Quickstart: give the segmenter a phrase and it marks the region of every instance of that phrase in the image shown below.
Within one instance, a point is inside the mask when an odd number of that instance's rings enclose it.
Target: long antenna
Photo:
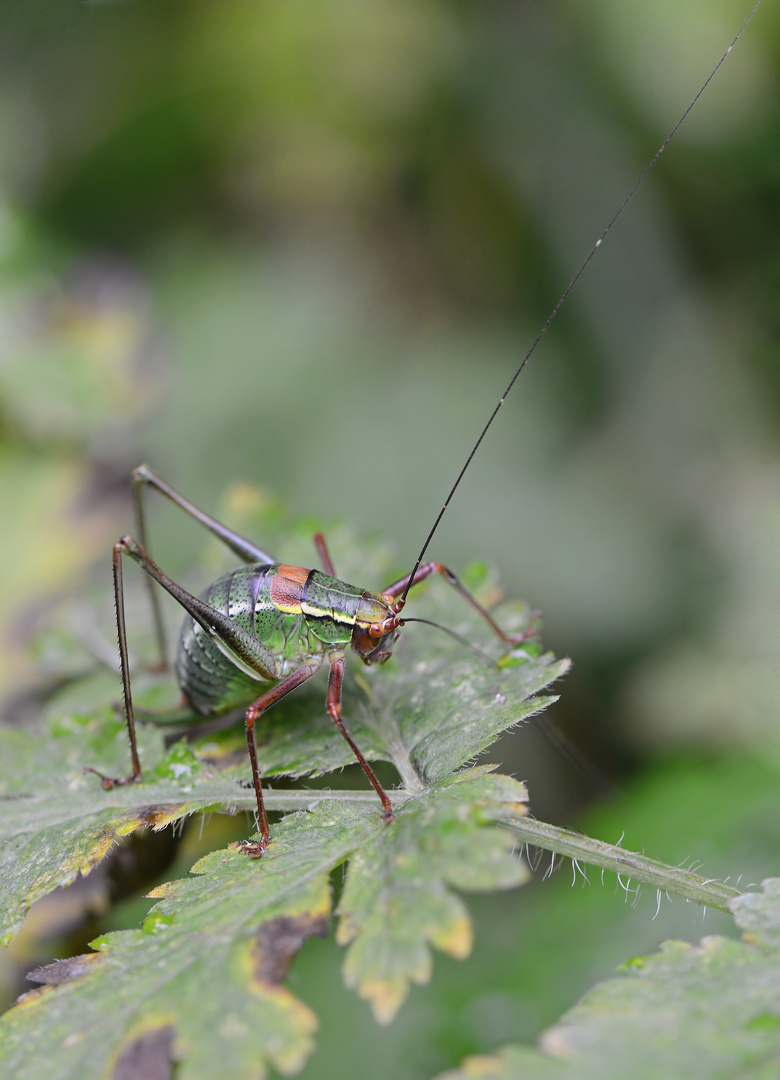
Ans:
[[[493,410],[461,469],[422,547],[401,598],[404,602],[431,541],[452,499],[483,440],[505,400],[529,360],[536,350],[564,303],[609,233],[635,196],[667,147],[700,99],[751,21],[762,1],[756,0],[754,7],[727,49],[632,188],[589,251],[557,302],[526,353],[503,394]]]

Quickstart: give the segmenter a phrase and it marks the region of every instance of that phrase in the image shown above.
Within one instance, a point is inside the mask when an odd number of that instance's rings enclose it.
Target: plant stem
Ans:
[[[559,856],[569,858],[578,865],[587,864],[616,874],[621,885],[627,889],[629,880],[645,884],[664,892],[676,894],[688,900],[725,911],[729,911],[729,901],[742,894],[742,890],[716,880],[703,878],[685,867],[668,865],[642,854],[528,817],[507,813],[505,807],[496,804],[495,820],[509,829],[527,844]],[[304,789],[276,790],[269,786],[264,790],[267,809],[277,811],[306,810],[323,801],[337,800],[357,804],[373,805],[376,801],[375,793],[367,791],[309,790]],[[254,804],[254,794],[237,790],[235,783],[226,780],[223,791],[218,783],[210,786],[208,801],[198,798],[197,789],[187,798],[175,784],[170,784],[170,801],[158,787],[157,802],[161,807],[189,802],[187,814],[228,805],[235,810],[250,810]],[[142,789],[129,786],[106,793],[106,803],[127,810],[148,807],[148,794]],[[389,793],[393,805],[397,808],[418,792],[401,789]],[[30,817],[30,807],[19,809]],[[79,809],[74,806],[73,813],[78,816]],[[49,811],[41,808],[43,816]]]
[[[628,879],[649,885],[663,892],[676,894],[688,900],[729,912],[729,901],[742,894],[742,890],[713,879],[706,879],[683,867],[667,865],[657,860],[621,847],[603,842],[573,831],[529,818],[514,816],[509,819],[503,819],[503,823],[530,845],[573,860],[578,864],[584,863],[615,873],[624,889],[628,887]]]

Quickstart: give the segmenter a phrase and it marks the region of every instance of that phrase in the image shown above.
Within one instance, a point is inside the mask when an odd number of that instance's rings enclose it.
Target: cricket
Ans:
[[[327,665],[329,669],[325,709],[350,747],[378,797],[383,821],[390,826],[395,817],[391,801],[344,723],[341,696],[348,647],[367,665],[387,662],[405,622],[424,621],[403,617],[411,590],[437,574],[478,612],[507,651],[522,644],[536,633],[533,621],[521,634],[506,633],[449,568],[436,561],[423,561],[439,525],[499,410],[577,282],[749,24],[760,4],[758,0],[739,32],[587,254],[532,343],[474,443],[425,539],[411,571],[378,592],[339,579],[324,536],[317,532],[313,539],[322,570],[286,564],[195,506],[145,464],[133,470],[136,539],[126,534],[113,547],[113,578],[125,716],[130,744],[131,772],[124,777],[109,777],[89,767],[107,789],[137,782],[143,776],[136,738],[124,608],[123,563],[126,555],[142,568],[148,580],[161,666],[165,666],[165,649],[156,584],[169,593],[185,612],[174,669],[184,702],[199,718],[217,717],[240,707],[245,708],[246,737],[257,810],[259,841],[243,843],[243,852],[252,857],[262,856],[270,840],[255,733],[257,721],[272,707]],[[243,564],[220,577],[199,598],[181,587],[154,562],[149,552],[144,495],[149,488],[158,492],[222,541]],[[447,627],[438,627],[457,638]]]

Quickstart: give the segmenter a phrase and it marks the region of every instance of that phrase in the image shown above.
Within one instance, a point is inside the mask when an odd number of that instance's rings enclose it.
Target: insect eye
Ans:
[[[386,632],[384,626],[381,624],[375,623],[368,626],[368,633],[371,638],[375,639],[379,639],[384,636]]]

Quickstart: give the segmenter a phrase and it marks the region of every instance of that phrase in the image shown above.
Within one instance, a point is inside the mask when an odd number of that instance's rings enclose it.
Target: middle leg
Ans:
[[[261,839],[255,843],[246,842],[241,846],[244,852],[253,857],[259,857],[265,850],[269,841],[269,828],[264,803],[261,775],[258,762],[255,732],[255,725],[258,719],[275,704],[298,686],[316,674],[321,665],[321,658],[311,661],[273,687],[251,704],[246,712],[246,729],[247,745],[251,764],[253,784],[257,803],[258,823]]]

